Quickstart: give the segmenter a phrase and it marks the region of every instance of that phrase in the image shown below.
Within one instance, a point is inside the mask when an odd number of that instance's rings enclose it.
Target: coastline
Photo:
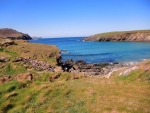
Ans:
[[[141,66],[145,66],[143,64],[149,61],[150,61],[150,59],[146,59],[142,61],[138,62],[127,62],[113,63],[109,62],[111,63],[97,63],[99,64],[93,63],[87,63],[81,60],[75,61],[71,60],[73,59],[68,59],[68,60],[64,62],[60,60],[62,59],[60,57],[57,62],[58,62],[58,66],[61,66],[64,72],[69,72],[75,74],[81,74],[85,76],[89,76],[101,78],[110,78],[114,73],[118,72],[118,76],[125,76],[129,74],[130,74],[130,72],[141,68]]]
[[[62,60],[60,55],[60,57],[56,60],[58,60],[57,63],[58,66],[61,67],[61,71],[66,72],[68,72],[74,74],[82,74],[84,76],[90,76],[102,78],[109,78],[114,74],[112,73],[119,72],[120,70],[124,70],[123,71],[128,69],[134,67],[134,65],[138,64],[144,61],[138,61],[122,62],[117,62],[111,63],[113,62],[103,63],[88,63],[85,61],[81,60],[73,61],[72,59]],[[59,47],[60,53],[65,53],[68,52],[64,49],[61,50]],[[134,68],[129,71],[134,70],[135,70]],[[121,75],[121,72],[117,75]],[[31,42],[34,43],[36,42]],[[127,74],[122,74],[125,75]]]

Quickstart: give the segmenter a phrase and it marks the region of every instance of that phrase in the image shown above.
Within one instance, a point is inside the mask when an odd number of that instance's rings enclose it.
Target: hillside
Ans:
[[[116,32],[109,32],[105,33],[97,34],[87,37],[82,40],[86,41],[100,41],[98,42],[105,41],[128,41],[143,42],[150,42],[150,30],[138,30],[134,31],[130,31]]]
[[[12,40],[17,39],[29,40],[33,39],[27,34],[25,34],[17,31],[13,29],[5,28],[1,29],[0,30],[0,38],[5,38],[14,39]]]
[[[127,76],[118,76],[117,77],[115,73],[110,79],[93,77],[83,77],[80,75],[73,75],[72,73],[62,72],[56,78],[57,73],[53,72],[49,73],[49,72],[40,73],[37,71],[30,71],[35,79],[21,82],[23,81],[18,81],[18,79],[11,80],[0,85],[0,111],[5,113],[7,112],[11,113],[18,112],[23,112],[28,113],[33,112],[38,113],[36,112],[43,113],[41,112],[58,113],[62,112],[73,113],[131,113],[149,113],[150,109],[150,69],[146,70],[141,68],[141,69],[134,71]],[[149,66],[150,61],[143,65],[150,67]],[[55,78],[56,79],[50,79]]]
[[[85,62],[79,62],[81,69],[79,72],[79,69],[68,72],[63,71],[61,67],[58,64],[57,60],[60,56],[60,51],[57,47],[53,45],[49,45],[30,43],[25,40],[15,40],[5,39],[1,38],[0,41],[0,112],[5,113],[33,113],[31,112],[40,113],[61,113],[109,113],[127,113],[131,112],[135,113],[148,113],[150,110],[150,61],[145,61],[135,65],[131,67],[127,67],[116,70],[102,78],[98,77],[100,76],[92,75],[88,76],[84,74],[87,72],[80,72],[81,71],[87,71],[91,70],[90,67],[94,67],[90,64],[86,65],[81,64]],[[95,70],[102,70],[103,67],[106,70],[105,64],[95,65]],[[60,62],[62,66],[66,65],[69,67],[71,63],[64,63]],[[77,64],[72,68],[79,68]]]

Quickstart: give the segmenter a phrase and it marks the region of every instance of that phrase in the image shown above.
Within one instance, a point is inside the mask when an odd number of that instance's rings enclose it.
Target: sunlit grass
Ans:
[[[149,97],[150,91],[150,85],[148,81],[147,77],[143,76],[144,73],[140,70],[137,75],[136,72],[134,72],[128,76],[122,77],[116,77],[108,79],[102,79],[90,77],[73,80],[67,80],[68,76],[71,76],[71,74],[62,74],[62,76],[52,82],[49,81],[49,77],[50,77],[57,73],[53,73],[49,74],[44,72],[40,79],[35,79],[34,82],[29,82],[24,83],[14,82],[2,84],[0,87],[1,94],[0,101],[1,99],[0,109],[3,111],[9,111],[10,113],[17,112],[57,112],[66,112],[71,113],[80,112],[85,113],[116,112],[134,112],[138,113],[150,111],[150,95]],[[24,84],[29,84],[25,86],[27,87],[22,87]],[[146,75],[150,74],[148,71]]]

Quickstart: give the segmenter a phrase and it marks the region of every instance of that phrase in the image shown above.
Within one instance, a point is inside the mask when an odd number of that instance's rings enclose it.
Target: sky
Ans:
[[[31,36],[44,37],[48,38],[55,37],[65,37],[86,36],[93,35],[99,33],[115,31],[139,30],[150,29],[150,0],[0,0],[0,28],[11,28],[21,32],[29,34]]]

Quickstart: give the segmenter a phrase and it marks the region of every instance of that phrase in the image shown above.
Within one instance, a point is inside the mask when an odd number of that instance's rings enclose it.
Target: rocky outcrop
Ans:
[[[13,80],[12,76],[1,76],[0,79],[0,84]]]
[[[65,62],[62,62],[60,57],[59,59],[58,57],[57,61],[59,66],[61,66],[64,72],[65,71],[70,72],[74,74],[78,74],[81,73],[85,75],[86,76],[91,76],[104,77],[114,70],[120,68],[126,67],[128,66],[124,64],[114,63],[107,63],[93,64],[89,64],[81,60],[77,61],[74,61],[71,59]]]
[[[53,72],[55,67],[48,63],[41,61],[35,60],[30,58],[26,58],[21,57],[14,59],[13,62],[17,62],[23,65],[24,67],[29,68],[33,68],[34,69],[44,71],[42,70],[51,71]]]
[[[114,32],[106,33],[98,34],[84,38],[83,41],[96,41],[100,42],[105,41],[103,42],[112,41],[128,41],[143,42],[150,42],[150,30],[145,30],[147,31],[134,31],[118,32]]]
[[[9,60],[9,59],[3,56],[0,56],[0,62],[8,62]]]
[[[31,73],[27,72],[28,73],[19,74],[15,76],[7,76],[9,75],[0,76],[0,84],[4,83],[9,81],[16,80],[20,82],[28,81],[32,81],[33,79],[33,75]]]
[[[8,47],[6,46],[16,45],[16,44],[13,40],[7,39],[2,39],[0,43],[0,47]]]
[[[14,40],[21,40],[19,39],[26,40],[31,40],[32,38],[27,34],[22,33],[12,29],[6,28],[2,28],[4,29],[0,29],[0,38],[8,38]]]
[[[33,79],[33,75],[30,73],[26,73],[22,74],[19,74],[13,78],[16,80],[22,82],[27,80],[28,81],[32,81]]]

